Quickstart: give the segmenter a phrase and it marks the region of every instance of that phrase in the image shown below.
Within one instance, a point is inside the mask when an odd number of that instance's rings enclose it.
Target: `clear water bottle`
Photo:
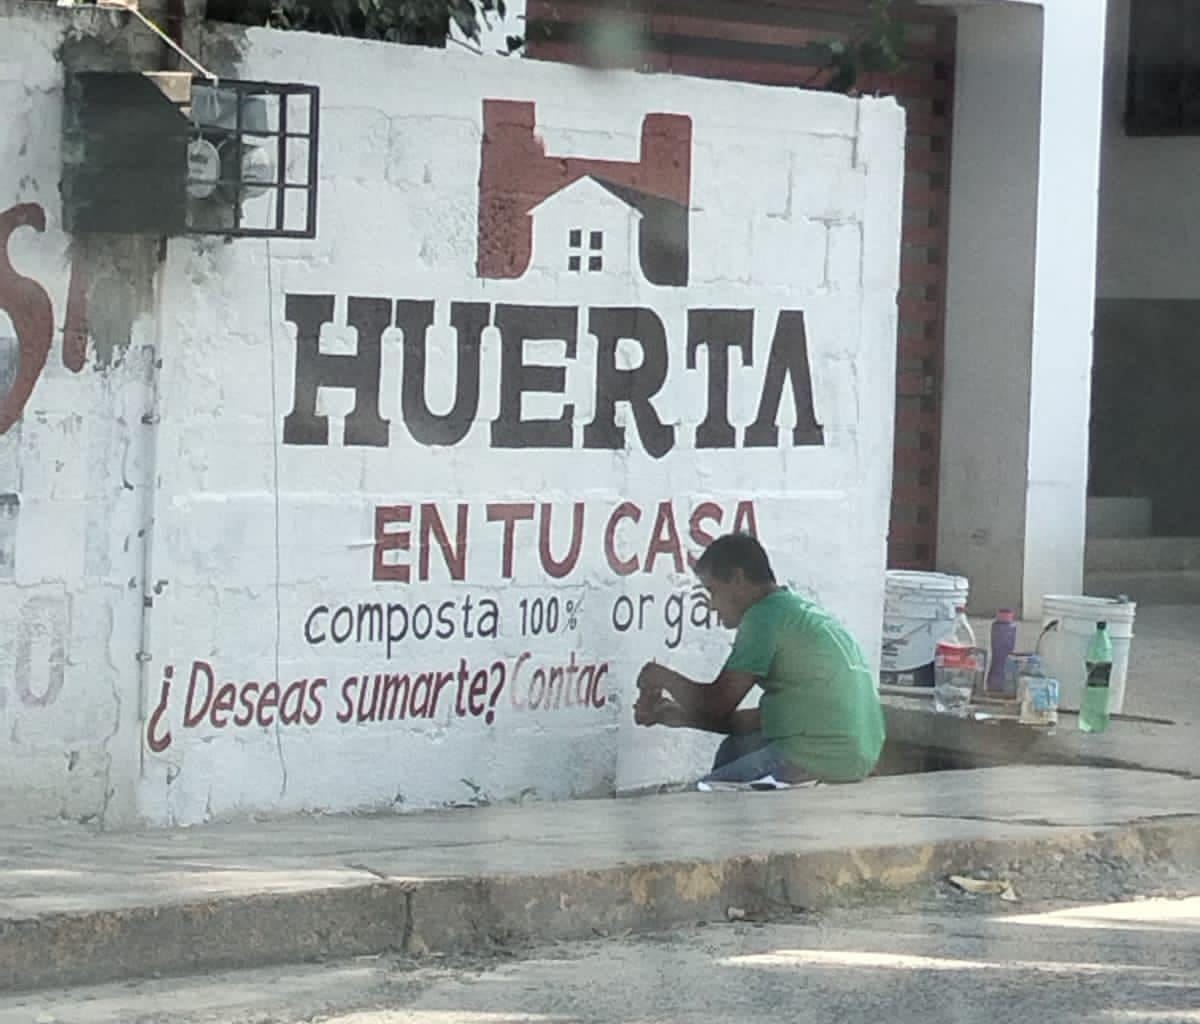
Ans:
[[[1086,682],[1079,712],[1079,730],[1086,733],[1101,733],[1107,730],[1110,720],[1110,687],[1113,653],[1113,648],[1106,622],[1098,622],[1095,632],[1090,640],[1086,655]]]
[[[957,609],[957,616],[952,636],[936,644],[934,670],[934,707],[938,713],[961,715],[965,714],[978,683],[982,668],[982,654],[977,645],[974,633],[967,619],[965,607]]]

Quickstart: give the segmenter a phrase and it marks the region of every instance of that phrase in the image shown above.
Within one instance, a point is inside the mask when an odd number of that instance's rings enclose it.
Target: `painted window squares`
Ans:
[[[568,240],[568,270],[572,272],[583,272],[585,258],[583,239],[584,231],[580,228],[570,229]],[[603,268],[604,231],[593,230],[589,232],[586,265],[588,272],[601,272]]]

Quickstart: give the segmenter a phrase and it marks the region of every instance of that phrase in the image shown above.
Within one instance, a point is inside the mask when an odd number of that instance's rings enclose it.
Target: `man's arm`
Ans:
[[[698,723],[722,723],[733,714],[757,681],[755,674],[736,670],[724,669],[711,684],[696,683],[675,671],[657,663],[650,663],[645,666],[639,675],[637,684],[640,690],[656,693],[665,691],[677,703],[688,720]],[[697,728],[710,728],[708,724],[696,724]]]
[[[725,735],[742,735],[761,730],[761,712],[756,708],[737,710],[721,719],[702,718],[684,711],[676,701],[664,696],[654,707],[635,707],[635,721],[642,726],[661,725],[673,728],[690,728]]]
[[[734,711],[723,719],[694,724],[690,727],[724,735],[746,735],[761,730],[761,714],[759,708],[749,708]]]

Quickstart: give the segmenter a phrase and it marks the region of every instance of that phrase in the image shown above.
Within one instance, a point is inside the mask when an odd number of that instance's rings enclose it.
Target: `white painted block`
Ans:
[[[827,230],[827,260],[826,269],[828,286],[836,291],[858,294],[862,288],[863,266],[862,225],[854,223],[848,224],[830,224]]]
[[[755,284],[783,288],[793,295],[816,292],[826,285],[826,226],[819,221],[769,217],[756,221],[753,227],[752,278]]]

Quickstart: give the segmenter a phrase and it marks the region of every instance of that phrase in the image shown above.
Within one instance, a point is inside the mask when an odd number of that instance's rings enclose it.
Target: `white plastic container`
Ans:
[[[931,685],[936,643],[953,635],[957,608],[967,605],[968,579],[944,574],[903,571],[888,571],[886,578],[881,667],[883,673],[894,676],[904,676],[924,670]]]
[[[1110,710],[1118,714],[1123,708],[1136,607],[1136,603],[1114,599],[1055,595],[1043,597],[1043,631],[1039,646],[1045,674],[1059,681],[1061,707],[1079,709],[1086,674],[1085,663],[1088,645],[1099,621],[1106,622],[1113,646],[1113,663],[1110,684]]]

